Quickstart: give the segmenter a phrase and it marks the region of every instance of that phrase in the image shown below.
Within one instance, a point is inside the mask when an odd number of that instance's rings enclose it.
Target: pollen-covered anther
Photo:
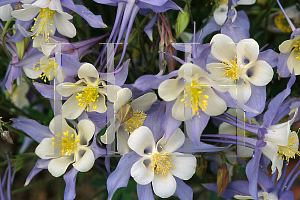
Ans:
[[[191,106],[191,107],[193,111],[194,115],[199,115],[199,108],[203,111],[205,111],[207,108],[208,103],[207,100],[210,97],[207,95],[203,95],[203,93],[205,90],[205,88],[204,88],[198,84],[194,79],[190,85],[186,85],[185,90],[184,98],[180,100],[182,101],[180,102],[186,102],[185,107]],[[189,98],[189,96],[191,101],[190,103],[185,100]]]
[[[131,118],[124,122],[125,126],[126,124],[125,132],[126,130],[128,134],[130,134],[135,130],[141,126],[143,125],[144,121],[147,116],[148,115],[143,112],[144,111],[139,111],[137,110],[132,116]]]
[[[77,94],[76,98],[79,103],[78,104],[79,107],[83,107],[86,106],[86,111],[90,111],[89,110],[90,105],[95,111],[97,108],[97,107],[95,104],[95,102],[99,101],[96,99],[99,97],[99,93],[95,87],[91,86],[87,85],[89,86],[87,86],[83,88],[83,92]]]
[[[40,12],[36,18],[34,18],[35,24],[34,22],[34,26],[31,28],[31,32],[32,30],[34,36],[32,37],[33,39],[41,34],[42,34],[45,40],[45,41],[49,41],[50,32],[51,34],[55,33],[51,30],[50,26],[53,26],[53,15],[55,14],[55,10],[51,10],[48,8],[41,8]]]
[[[230,59],[230,62],[224,61],[223,64],[225,64],[224,70],[224,74],[222,76],[229,78],[231,81],[236,82],[240,77],[242,75],[243,69],[241,66],[241,62],[240,64],[237,60],[237,58],[236,55],[234,59]]]
[[[167,152],[169,151],[159,153],[157,150],[156,152],[148,154],[151,155],[153,161],[151,162],[150,166],[155,173],[158,174],[164,178],[166,178],[167,174],[169,173],[171,169],[176,168],[172,165],[171,160],[171,156],[170,158],[171,152]]]
[[[40,77],[46,84],[47,78],[49,81],[52,80],[50,79],[55,77],[55,74],[57,74],[56,69],[58,65],[55,61],[53,58],[53,60],[51,59],[46,59],[49,61],[44,63],[39,62],[38,61],[36,65],[35,63],[35,66],[39,65],[39,67],[36,67],[32,68],[37,70],[35,71],[39,71],[39,70],[43,71],[41,75],[40,76]]]
[[[296,153],[299,157],[300,156],[300,152],[298,150],[299,143],[299,139],[297,134],[294,130],[292,133],[291,131],[289,137],[288,141],[288,145],[286,146],[282,146],[278,145],[279,147],[277,154],[278,157],[279,155],[279,160],[284,159],[285,161],[286,159],[288,163],[290,158],[295,158]]]
[[[71,155],[71,154],[76,152],[77,145],[80,140],[78,135],[71,134],[70,135],[68,131],[64,132],[62,133],[64,134],[59,133],[54,137],[52,137],[53,142],[52,145],[55,149],[59,149],[60,151],[60,156]]]

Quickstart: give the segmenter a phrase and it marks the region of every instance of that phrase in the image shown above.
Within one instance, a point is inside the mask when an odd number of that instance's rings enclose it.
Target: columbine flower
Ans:
[[[300,35],[297,35],[292,39],[284,41],[280,46],[279,44],[279,51],[284,54],[290,54],[287,61],[287,66],[291,74],[294,69],[295,76],[300,74]]]
[[[95,125],[89,120],[85,119],[80,121],[77,126],[77,131],[76,131],[68,125],[65,119],[58,115],[50,122],[49,129],[53,134],[53,138],[44,138],[41,142],[36,148],[35,152],[40,158],[45,159],[51,159],[48,165],[48,170],[53,176],[58,177],[64,174],[69,165],[73,163],[73,167],[79,171],[85,172],[91,169],[94,164],[95,159],[93,151],[89,147],[89,142],[92,138],[94,134],[95,130]],[[59,122],[57,121],[61,121],[61,131],[55,135],[55,122]]]
[[[196,65],[188,63],[183,65],[178,72],[178,77],[175,79],[170,79],[163,82],[159,85],[158,90],[159,96],[166,101],[172,101],[176,99],[176,101],[172,109],[172,116],[177,120],[183,121],[191,119],[195,115],[202,111],[206,114],[210,116],[214,116],[222,114],[227,108],[225,101],[215,94],[212,88],[215,83],[209,79],[206,72]],[[216,88],[217,90],[222,88]]]
[[[106,95],[109,101],[114,102],[117,91],[121,89],[119,86],[107,85],[100,77],[99,79],[99,74],[95,67],[92,64],[86,63],[79,68],[78,72],[78,76],[80,80],[75,83],[66,82],[62,83],[57,86],[57,90],[59,94],[65,97],[72,95],[62,106],[62,114],[65,118],[70,119],[74,119],[78,117],[84,110],[89,111],[95,111],[100,113],[104,113],[107,109],[105,102],[105,97]]]
[[[272,173],[275,173],[277,167],[278,171],[278,180],[281,176],[281,171],[283,164],[283,160],[287,160],[289,162],[290,157],[291,158],[295,158],[296,154],[300,156],[300,152],[298,150],[299,143],[299,139],[297,134],[295,131],[291,131],[290,128],[293,123],[296,116],[297,116],[298,110],[298,109],[294,112],[294,117],[290,120],[284,123],[279,124],[270,126],[267,131],[269,132],[264,136],[264,142],[266,142],[266,146],[260,148],[264,155],[269,158],[272,162],[272,166],[271,167]]]
[[[212,38],[211,42],[211,54],[222,63],[213,63],[207,64],[207,69],[211,71],[210,77],[214,80],[222,80],[227,81],[227,85],[236,85],[236,87],[230,87],[229,92],[232,97],[242,103],[244,103],[248,101],[251,95],[251,87],[250,83],[256,86],[264,86],[269,83],[272,79],[273,75],[273,71],[271,66],[265,61],[261,60],[257,60],[259,53],[259,48],[258,44],[255,40],[251,39],[246,39],[242,40],[236,45],[231,38],[226,35],[222,34],[217,34]]]
[[[44,54],[46,56],[41,57],[39,62],[35,63],[33,68],[26,68],[24,67],[23,69],[26,75],[27,76],[32,79],[36,79],[40,77],[46,83],[47,80],[53,80],[55,77],[59,83],[63,82],[66,77],[65,73],[63,72],[61,67],[56,61],[55,57],[50,57],[50,52],[54,49],[55,45],[51,43],[43,43],[40,48]],[[38,37],[37,40],[40,40],[40,37]]]
[[[33,38],[34,38],[40,35],[44,37],[45,41],[49,41],[49,36],[54,34],[57,28],[59,33],[68,37],[73,38],[76,34],[76,30],[73,24],[68,21],[72,19],[72,16],[67,13],[63,12],[62,5],[61,7],[60,1],[38,0],[31,4],[24,4],[22,5],[24,9],[16,10],[11,13],[13,17],[23,21],[29,21],[33,19],[35,22],[31,29]]]
[[[141,126],[131,134],[128,140],[128,146],[139,155],[142,156],[131,168],[131,175],[138,184],[142,185],[146,185],[152,182],[154,193],[160,197],[165,198],[172,196],[176,190],[176,182],[174,176],[184,180],[187,180],[191,178],[195,172],[196,164],[196,159],[194,156],[175,152],[178,148],[182,146],[185,138],[183,132],[178,128],[166,142],[163,136],[156,144],[151,130],[147,127]]]
[[[147,116],[146,111],[149,110],[152,105],[157,99],[155,93],[148,93],[138,98],[131,101],[132,95],[131,90],[127,88],[123,88],[117,92],[117,98],[114,104],[114,112],[116,115],[112,117],[109,121],[110,125],[107,129],[106,133],[101,137],[101,141],[106,144],[109,144],[113,142],[115,137],[115,132],[117,132],[118,150],[119,153],[124,154],[128,153],[130,150],[127,145],[127,141],[131,133],[138,128],[143,125],[144,121]]]
[[[214,11],[213,15],[215,20],[218,25],[222,25],[224,24],[227,17],[228,7],[228,0],[220,0],[219,7]],[[255,3],[257,1],[255,0],[241,0],[237,2],[237,5],[250,5]],[[235,14],[233,18],[232,17],[232,21],[233,23],[236,18],[236,13],[235,6],[237,6],[233,4],[231,8],[232,9],[235,11]]]

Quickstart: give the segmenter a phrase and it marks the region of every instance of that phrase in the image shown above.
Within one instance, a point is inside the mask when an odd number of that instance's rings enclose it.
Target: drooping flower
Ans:
[[[208,76],[206,72],[196,65],[188,63],[181,66],[178,72],[178,76],[176,79],[172,79],[166,80],[159,85],[158,90],[159,96],[166,101],[172,101],[176,99],[176,101],[172,109],[172,115],[176,120],[185,121],[191,119],[195,115],[199,115],[200,112],[204,112],[206,114],[210,116],[214,116],[222,114],[227,108],[225,101],[216,94],[212,88],[213,86],[219,84],[212,81]],[[216,87],[216,90],[224,91],[224,88],[220,88]]]
[[[123,88],[117,92],[117,98],[114,104],[114,111],[115,115],[109,120],[110,124],[106,131],[106,133],[101,137],[101,141],[106,144],[109,144],[113,142],[115,138],[115,132],[117,132],[117,147],[118,151],[121,155],[128,153],[130,149],[127,144],[127,141],[131,133],[138,128],[143,125],[144,121],[147,116],[146,111],[149,110],[152,105],[157,99],[155,93],[148,93],[136,99],[132,100],[132,94],[131,90],[127,88]]]
[[[78,117],[84,110],[88,111],[95,111],[100,113],[104,113],[107,109],[105,104],[106,96],[110,102],[114,102],[117,92],[121,89],[119,86],[111,85],[107,85],[103,79],[99,78],[99,74],[96,69],[92,64],[86,63],[81,66],[78,71],[78,76],[80,80],[75,83],[66,82],[59,84],[56,88],[59,94],[65,97],[72,96],[62,105],[62,114],[65,118],[70,119],[74,119]]]
[[[172,196],[176,190],[176,182],[174,176],[184,180],[187,180],[191,178],[195,172],[196,166],[196,159],[193,155],[189,155],[175,152],[178,148],[182,146],[185,138],[183,132],[178,128],[166,142],[163,136],[156,144],[152,133],[149,127],[141,126],[131,134],[128,140],[128,146],[141,157],[138,161],[134,163],[131,169],[131,175],[138,184],[142,185],[146,185],[152,182],[154,193],[160,197],[165,198]]]
[[[228,0],[221,0],[218,7],[214,12],[213,14],[215,22],[219,25],[223,25],[225,22],[227,17],[228,7]],[[240,0],[236,2],[238,3],[232,5],[231,8],[232,9],[237,13],[235,9],[235,6],[240,5],[250,5],[255,3],[257,1],[255,0]],[[233,23],[234,22],[237,16],[236,17],[236,13],[232,19]]]
[[[242,103],[246,103],[249,99],[251,95],[251,84],[258,86],[264,86],[268,84],[272,79],[273,75],[273,71],[271,66],[267,62],[262,60],[258,60],[259,50],[258,44],[255,40],[251,39],[246,39],[242,40],[237,44],[234,43],[231,38],[225,35],[221,34],[217,34],[212,38],[211,43],[211,54],[222,63],[211,63],[207,64],[207,69],[211,72],[210,77],[214,80],[221,80],[225,81],[228,85],[237,86],[235,87],[230,87],[229,92],[233,99],[238,99],[236,100]]]

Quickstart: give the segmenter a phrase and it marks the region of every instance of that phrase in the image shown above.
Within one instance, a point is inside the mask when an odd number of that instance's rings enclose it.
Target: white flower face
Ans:
[[[222,63],[211,63],[207,64],[207,68],[211,73],[209,76],[214,80],[222,80],[228,84],[236,87],[230,87],[229,92],[232,97],[236,99],[242,103],[246,103],[249,99],[251,95],[251,84],[258,86],[263,86],[268,84],[272,80],[273,74],[273,70],[271,66],[266,62],[261,60],[257,60],[259,53],[259,48],[258,44],[255,40],[251,39],[246,39],[242,40],[237,44],[234,43],[231,38],[226,35],[222,34],[217,34],[212,38],[211,43],[211,54]]]
[[[199,67],[195,65],[191,64],[185,64],[178,70],[178,77],[175,79],[170,79],[163,82],[159,85],[158,90],[159,96],[166,101],[171,101],[177,99],[172,109],[172,114],[173,118],[181,121],[185,121],[191,119],[194,115],[198,115],[201,110],[208,115],[213,116],[220,115],[225,111],[227,107],[225,101],[216,95],[212,88],[212,85],[218,85],[209,79],[206,73]]]
[[[76,30],[73,24],[69,21],[73,17],[67,13],[63,12],[63,10],[60,4],[60,1],[45,1],[39,0],[31,4],[24,4],[23,9],[12,11],[12,16],[20,20],[24,21],[28,21],[34,19],[35,22],[31,29],[33,39],[38,36],[42,35],[44,41],[49,41],[49,36],[54,34],[57,28],[59,33],[66,36],[71,38],[76,35]]]
[[[78,71],[78,77],[81,79],[75,83],[67,83],[69,82],[62,83],[57,86],[57,90],[59,94],[65,97],[72,95],[62,106],[62,114],[65,118],[70,119],[76,119],[85,109],[87,112],[91,111],[95,111],[101,113],[105,112],[107,109],[105,102],[106,95],[109,101],[115,102],[117,92],[121,89],[119,86],[110,85],[106,85],[104,81],[99,78],[99,73],[93,65],[86,63],[81,66]]]
[[[131,169],[131,175],[138,184],[145,185],[152,182],[154,193],[160,197],[165,198],[172,196],[176,190],[176,182],[174,176],[184,180],[187,180],[191,178],[195,172],[196,166],[196,159],[193,155],[189,155],[175,152],[178,148],[182,146],[185,138],[183,132],[178,128],[166,142],[163,137],[155,144],[152,132],[148,127],[141,126],[131,134],[128,140],[128,146],[134,151],[142,157],[141,159],[134,164]]]
[[[49,171],[53,176],[58,177],[64,174],[69,165],[73,163],[73,165],[78,171],[85,172],[91,169],[93,165],[95,160],[94,155],[92,151],[88,145],[94,134],[95,130],[95,125],[91,121],[86,119],[79,122],[77,126],[78,132],[77,132],[67,124],[66,120],[60,115],[57,115],[50,123],[49,128],[53,134],[53,138],[44,138],[41,142],[37,147],[35,152],[40,158],[45,159],[52,159],[47,167]],[[54,136],[54,123],[60,121],[61,121],[61,131]],[[58,155],[56,151],[60,152]]]
[[[286,54],[286,53],[290,53],[289,57],[287,61],[287,65],[290,72],[292,73],[294,69],[295,76],[300,74],[300,42],[299,44],[300,39],[300,35],[296,35],[293,39],[284,41],[279,47],[280,52]]]

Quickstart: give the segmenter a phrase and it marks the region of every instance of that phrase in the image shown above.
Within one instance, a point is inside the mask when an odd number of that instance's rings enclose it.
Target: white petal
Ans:
[[[245,58],[249,59],[250,63],[255,62],[257,60],[259,53],[259,46],[257,42],[253,39],[242,39],[237,45],[237,52],[238,58]]]
[[[212,39],[210,43],[212,45],[211,48],[211,54],[217,59],[223,62],[226,61],[226,62],[230,62],[230,59],[234,59],[235,55],[236,57],[237,51],[236,46],[232,39],[226,35],[222,34],[216,34]]]
[[[162,198],[167,198],[171,196],[175,193],[177,185],[177,184],[174,177],[169,172],[165,178],[156,174],[155,173],[154,178],[152,182],[153,190],[156,195]]]
[[[174,167],[174,168],[170,170],[173,175],[183,180],[187,180],[191,178],[195,172],[196,168],[196,160],[195,156],[192,155],[175,152],[170,155],[171,159],[171,162]]]
[[[282,173],[283,161],[282,157],[281,159],[278,158],[280,158],[279,156],[275,156],[273,160],[272,161],[272,167],[271,165],[272,174],[276,172],[276,167],[278,172],[277,181],[280,179]]]
[[[225,23],[227,16],[228,9],[228,5],[227,4],[223,4],[221,5],[214,11],[213,16],[215,20],[215,22],[219,25],[223,25]],[[236,17],[236,13],[233,19],[233,21],[234,21]]]
[[[95,161],[95,158],[92,150],[88,147],[81,146],[76,150],[75,155],[75,163],[73,163],[74,168],[81,172],[86,172],[90,170],[93,166]]]
[[[190,63],[185,63],[187,64],[182,65],[178,71],[178,77],[182,78],[182,77],[186,79],[185,81],[187,82],[191,82],[191,79],[193,75],[198,75],[203,76],[205,73],[200,67],[194,64]],[[180,84],[182,84],[181,82]]]
[[[92,121],[91,121],[88,119],[84,119],[80,121],[79,120],[78,126],[77,124],[79,138],[80,140],[80,144],[83,145],[88,145],[89,142],[92,138],[95,132],[95,126]]]
[[[30,68],[23,67],[24,73],[25,71],[26,76],[32,79],[36,79],[39,78],[43,71],[42,70],[38,70]]]
[[[170,79],[166,80],[159,85],[158,89],[158,93],[161,98],[166,101],[172,101],[177,98],[179,94],[183,91],[184,87],[184,81],[180,79],[176,78],[178,79]]]
[[[207,100],[207,109],[205,110],[203,110],[203,112],[210,116],[216,116],[221,114],[226,111],[227,107],[226,102],[221,98],[217,95],[215,93],[211,88],[206,88],[204,92],[203,90],[203,95],[207,95],[209,97]]]
[[[185,103],[180,100],[184,99],[183,92],[178,96],[178,97],[175,103],[172,108],[172,117],[177,120],[181,121],[185,121],[191,119],[194,115],[193,111],[192,113],[192,108],[189,106],[185,106]]]
[[[132,93],[130,89],[127,88],[123,88],[117,92],[117,99],[114,104],[114,109],[115,113],[117,113],[119,109],[120,109],[122,105],[124,105],[129,101],[132,96]]]
[[[122,89],[121,87],[114,85],[106,85],[105,87],[106,93],[105,93],[107,97],[108,101],[113,102],[115,102],[117,99],[117,92]],[[101,89],[103,88],[100,88],[97,90]]]
[[[50,56],[51,52],[55,47],[57,44],[55,43],[50,43],[43,41],[39,40],[43,38],[39,37],[36,37],[38,38],[38,41],[40,41],[40,45],[42,49],[42,52],[46,55],[46,59],[47,58]]]
[[[114,141],[115,137],[115,133],[118,129],[120,125],[120,124],[119,120],[116,120],[116,124],[112,123],[114,121],[112,120],[110,121],[110,125],[107,129],[104,135],[101,136],[101,141],[106,144],[110,144]]]
[[[273,70],[271,66],[266,62],[261,60],[254,62],[253,65],[248,68],[248,67],[245,75],[248,80],[254,85],[259,86],[264,86],[266,85],[272,80],[273,76]]]
[[[282,53],[287,54],[285,53],[290,53],[293,47],[293,45],[297,44],[296,43],[295,40],[291,39],[289,40],[287,40],[283,42],[279,45],[279,51]]]
[[[76,93],[83,91],[83,87],[77,84],[76,84],[69,82],[65,82],[63,83],[59,83],[61,84],[57,85],[55,89],[56,89],[58,93],[64,97],[67,97],[73,94],[75,94],[76,97],[77,95]]]
[[[145,112],[145,111],[149,110],[154,102],[157,101],[157,97],[155,93],[151,92],[150,92],[146,94],[145,94],[142,96],[132,101],[131,105],[134,111],[138,110],[141,111]]]
[[[91,64],[90,63],[86,63],[82,65],[81,66],[78,71],[78,76],[80,79],[84,79],[86,80],[88,85],[96,85],[99,79],[99,74],[95,67]],[[91,79],[92,78],[94,79]]]
[[[41,8],[45,8],[48,7],[48,6],[50,2],[50,0],[38,0],[31,5],[33,5]]]
[[[177,128],[173,133],[169,139],[168,141],[165,141],[163,136],[157,143],[157,148],[161,146],[163,147],[163,152],[170,151],[168,152],[173,152],[175,151],[182,146],[185,140],[185,137],[181,129]]]
[[[117,133],[117,147],[118,153],[122,154],[120,155],[125,155],[125,154],[130,152],[131,150],[128,145],[127,140],[128,142],[129,135],[125,130],[126,125],[121,125],[118,130]]]
[[[239,79],[237,83],[236,87],[231,87],[228,92],[229,92],[232,98],[237,100],[238,101],[242,103],[246,103],[249,99],[251,95],[251,88],[250,83],[246,80]]]
[[[145,185],[149,183],[153,180],[154,176],[154,171],[152,171],[152,168],[148,165],[149,166],[145,166],[144,162],[151,162],[150,157],[149,158],[145,157],[143,157],[135,163],[133,165],[131,169],[131,175],[136,182],[141,185]]]
[[[141,126],[132,132],[128,140],[128,146],[134,151],[138,154],[142,156],[148,155],[148,153],[150,153],[154,152],[155,148],[155,143],[153,135],[151,131],[148,127],[144,126]]]
[[[10,4],[6,4],[8,5],[1,6],[0,9],[0,19],[3,21],[8,21],[11,17],[12,8]]]
[[[224,77],[223,74],[224,76],[224,68],[226,65],[222,63],[210,63],[206,65],[207,69],[212,73],[208,75],[210,76],[209,77],[213,79],[213,80],[217,80]]]
[[[44,138],[41,142],[36,148],[35,152],[40,158],[45,159],[56,158],[60,155],[55,155],[55,153],[54,146],[52,146],[53,142],[52,138]]]
[[[71,156],[66,156],[54,159],[50,161],[48,166],[48,170],[54,177],[58,177],[65,173],[66,170],[71,163],[74,162],[74,157],[73,155]]]
[[[287,61],[287,65],[290,72],[292,73],[293,69],[295,74],[295,75],[299,75],[300,73],[300,54],[294,50],[293,50],[290,55]]]
[[[76,134],[75,130],[68,125],[65,119],[66,118],[64,118],[60,115],[56,115],[51,121],[49,125],[49,127],[50,131],[54,134],[61,133],[68,131],[70,133],[68,134],[72,134],[76,135]]]
[[[219,129],[219,134],[226,135],[232,135],[236,133],[237,129],[238,128],[234,126],[224,122],[220,124]]]
[[[24,4],[24,6],[23,4],[24,9],[16,10],[12,11],[11,15],[14,17],[23,21],[27,21],[31,20],[35,17],[36,17],[39,12],[40,12],[40,8],[37,8],[39,7]]]
[[[107,108],[105,100],[105,96],[101,94],[99,94],[99,96],[96,100],[94,105],[98,107],[95,110],[91,105],[89,111],[95,111],[99,113],[103,113],[106,112]]]
[[[237,145],[237,155],[240,157],[252,157],[253,155],[253,153],[254,149],[241,145]]]
[[[255,0],[241,0],[237,2],[237,5],[251,5],[255,3],[257,1]]]
[[[277,154],[279,147],[275,144],[271,142],[267,141],[264,142],[266,142],[266,146],[265,146],[261,148],[260,148],[264,155],[272,161]]]
[[[269,141],[277,145],[285,146],[288,145],[288,140],[290,132],[290,123],[288,122],[286,122],[284,123],[270,126],[266,135],[265,133],[265,141]]]
[[[80,107],[78,106],[78,102],[76,98],[76,96],[74,93],[62,106],[62,114],[64,118],[69,119],[75,119],[85,110],[86,106]]]
[[[65,16],[58,12],[55,12],[54,17],[53,15],[53,20],[58,32],[61,34],[70,38],[72,38],[76,36],[76,29],[74,25],[69,21],[68,20]]]

